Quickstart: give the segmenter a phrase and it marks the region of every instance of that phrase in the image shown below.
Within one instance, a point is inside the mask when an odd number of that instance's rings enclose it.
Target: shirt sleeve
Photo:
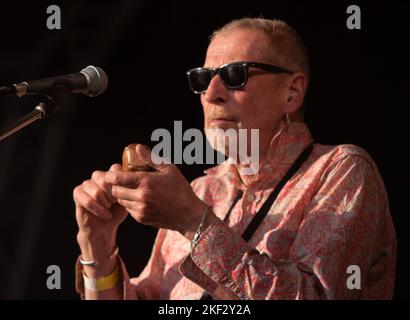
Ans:
[[[134,278],[130,278],[126,267],[121,257],[118,257],[118,261],[120,273],[120,278],[122,283],[123,297],[124,300],[129,300],[136,299],[147,300],[160,299],[160,290],[164,266],[164,262],[160,250],[167,231],[161,228],[158,232],[149,261],[139,276]],[[80,295],[83,300],[84,297],[84,285],[82,273],[82,265],[80,264],[78,258],[76,265],[76,290]]]
[[[197,245],[181,266],[180,270],[187,277],[205,289],[216,299],[351,299],[360,298],[361,293],[373,291],[372,297],[377,298],[392,294],[394,279],[394,263],[390,263],[395,257],[395,236],[388,207],[386,192],[376,167],[366,158],[356,155],[347,155],[337,160],[326,169],[317,185],[317,188],[304,211],[304,216],[290,250],[289,259],[285,261],[272,261],[269,256],[269,252],[259,251],[248,244],[222,221],[218,220],[209,226],[202,235]],[[349,289],[347,284],[350,274],[346,272],[352,264],[360,269],[360,289]],[[376,261],[380,270],[373,270]],[[389,273],[388,277],[380,276]]]

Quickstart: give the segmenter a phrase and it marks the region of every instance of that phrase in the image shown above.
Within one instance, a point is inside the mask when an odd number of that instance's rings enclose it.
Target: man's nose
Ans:
[[[224,85],[219,75],[217,73],[212,79],[205,93],[205,99],[210,103],[217,103],[226,102],[228,99],[228,90]]]

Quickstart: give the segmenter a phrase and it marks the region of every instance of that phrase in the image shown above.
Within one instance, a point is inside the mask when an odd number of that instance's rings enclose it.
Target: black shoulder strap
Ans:
[[[224,221],[227,222],[232,211],[236,204],[241,198],[243,194],[243,191],[239,189],[229,209],[227,213],[224,218]]]
[[[278,195],[284,186],[288,181],[298,170],[306,160],[307,160],[313,149],[313,143],[311,143],[298,157],[282,179],[281,180],[257,213],[256,214],[242,235],[243,239],[248,242],[267,214],[272,206]],[[240,189],[223,221],[226,221],[235,205],[239,200],[242,196],[243,193]],[[201,300],[213,300],[212,296],[208,292],[204,292],[200,299]]]
[[[252,236],[263,220],[269,211],[281,190],[288,181],[298,170],[307,159],[311,153],[313,146],[313,142],[300,154],[291,167],[277,185],[273,191],[260,209],[256,214],[242,235],[242,236],[245,241],[249,241]]]

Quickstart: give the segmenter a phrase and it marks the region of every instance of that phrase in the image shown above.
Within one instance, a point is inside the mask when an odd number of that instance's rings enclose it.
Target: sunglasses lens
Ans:
[[[237,65],[233,64],[220,69],[220,75],[223,81],[228,88],[237,88],[241,87],[245,84],[246,80],[246,73],[245,66],[238,64]]]
[[[206,91],[212,78],[212,72],[211,70],[203,69],[196,69],[191,71],[188,75],[188,79],[190,84],[191,89],[197,93],[200,93]]]

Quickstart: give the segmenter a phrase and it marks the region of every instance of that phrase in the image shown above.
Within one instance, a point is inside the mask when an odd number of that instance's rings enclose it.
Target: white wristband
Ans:
[[[119,275],[118,268],[116,265],[115,268],[113,272],[107,276],[98,278],[88,278],[83,270],[83,273],[84,287],[89,290],[96,292],[102,291],[110,289],[114,287],[118,284],[119,280]]]

